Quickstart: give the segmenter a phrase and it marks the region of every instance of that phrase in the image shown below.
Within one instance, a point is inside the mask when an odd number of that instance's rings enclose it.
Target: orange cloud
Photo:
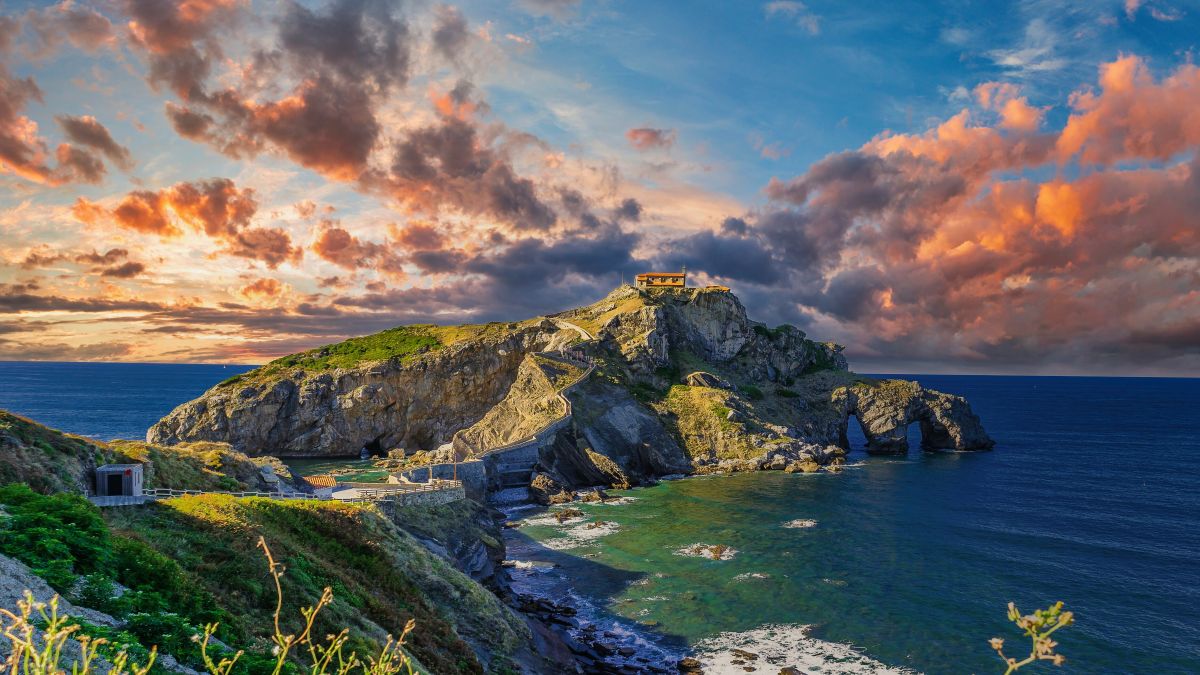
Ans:
[[[1200,67],[1189,63],[1181,66],[1160,82],[1156,82],[1141,57],[1126,55],[1100,67],[1100,91],[1083,90],[1073,95],[1070,101],[1073,111],[1057,140],[1056,149],[1061,162],[1076,158],[1085,164],[1110,164],[1128,159],[1167,160],[1200,144],[1200,73]]]
[[[109,223],[125,229],[166,238],[180,237],[187,231],[201,233],[224,244],[221,253],[263,262],[272,269],[285,262],[299,261],[303,250],[292,245],[290,234],[280,228],[251,227],[251,222],[258,209],[254,191],[248,188],[239,188],[229,179],[216,178],[205,181],[183,182],[158,191],[139,190],[129,193],[111,209],[79,197],[72,208],[72,214],[80,221],[92,225]]]

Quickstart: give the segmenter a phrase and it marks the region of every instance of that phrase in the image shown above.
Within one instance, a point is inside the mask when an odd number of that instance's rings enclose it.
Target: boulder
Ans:
[[[707,372],[701,371],[697,371],[688,374],[680,380],[682,383],[689,386],[695,386],[725,389],[732,389],[731,385],[726,382],[717,376]]]

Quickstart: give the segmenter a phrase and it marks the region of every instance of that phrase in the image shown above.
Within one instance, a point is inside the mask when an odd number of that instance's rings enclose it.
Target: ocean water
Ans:
[[[707,672],[744,672],[728,650],[737,646],[760,655],[759,673],[802,664],[809,673],[1002,673],[986,639],[1002,636],[1015,656],[1024,643],[1004,615],[1008,600],[1027,611],[1060,599],[1077,614],[1078,624],[1060,631],[1060,650],[1069,660],[1060,673],[1200,673],[1200,379],[911,376],[930,387],[966,396],[998,444],[993,452],[880,458],[852,452],[852,466],[840,475],[791,475],[770,472],[666,481],[655,487],[613,492],[624,498],[612,504],[578,505],[586,518],[559,524],[538,508],[514,513],[525,525],[507,533],[518,588],[572,600],[619,640],[675,656],[698,648],[710,667]],[[140,437],[165,412],[247,367],[122,364],[0,363],[0,407],[67,431],[103,439]],[[720,561],[679,554],[693,544],[725,544],[735,551]]]
[[[57,429],[102,440],[125,439],[144,440],[148,428],[178,405],[196,397],[212,386],[232,376],[250,370],[253,366],[231,365],[13,362],[0,361],[0,408],[25,416]]]
[[[615,492],[625,498],[618,504],[577,505],[586,516],[560,524],[535,509],[513,514],[525,523],[510,535],[510,557],[523,561],[515,572],[521,589],[581,603],[592,620],[674,655],[699,646],[711,672],[745,672],[727,653],[734,646],[774,659],[772,674],[785,665],[805,666],[804,672],[865,672],[987,673],[1004,671],[986,640],[1004,636],[1010,656],[1028,647],[1004,616],[1009,600],[1026,612],[1061,599],[1078,616],[1077,624],[1058,632],[1065,673],[1200,673],[1200,414],[1200,380],[944,376],[911,376],[930,387],[966,395],[998,444],[993,452],[967,454],[911,452],[907,457],[883,458],[851,453],[852,467],[839,475],[745,474],[666,481],[654,487]],[[736,551],[724,561],[679,555],[693,544],[725,544]],[[918,448],[915,424],[910,445]]]

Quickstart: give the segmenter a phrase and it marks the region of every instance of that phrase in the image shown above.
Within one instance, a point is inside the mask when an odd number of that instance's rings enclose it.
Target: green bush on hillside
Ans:
[[[82,496],[64,493],[49,495],[37,494],[28,485],[15,483],[0,488],[0,500],[9,516],[2,521],[3,534],[0,538],[0,552],[22,561],[54,588],[62,592],[69,590],[80,576],[100,572],[106,569],[111,561],[111,540],[108,529],[97,509]]]

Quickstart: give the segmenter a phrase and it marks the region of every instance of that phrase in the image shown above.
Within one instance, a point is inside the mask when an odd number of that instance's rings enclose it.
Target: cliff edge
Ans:
[[[223,441],[250,455],[355,456],[363,449],[396,457],[423,451],[449,462],[452,438],[460,461],[534,435],[557,419],[553,435],[539,445],[531,481],[542,498],[584,485],[635,485],[666,474],[771,469],[811,471],[840,463],[848,447],[848,419],[856,418],[873,453],[906,453],[908,425],[919,424],[923,450],[988,450],[994,444],[965,399],[900,380],[876,380],[851,373],[840,345],[816,341],[792,325],[770,326],[750,319],[736,295],[722,288],[640,289],[624,285],[592,305],[517,323],[451,327],[425,326],[403,327],[286,357],[214,387],[200,398],[180,406],[147,432],[150,442]],[[579,378],[586,365],[593,370],[570,389],[567,416],[559,392]]]

